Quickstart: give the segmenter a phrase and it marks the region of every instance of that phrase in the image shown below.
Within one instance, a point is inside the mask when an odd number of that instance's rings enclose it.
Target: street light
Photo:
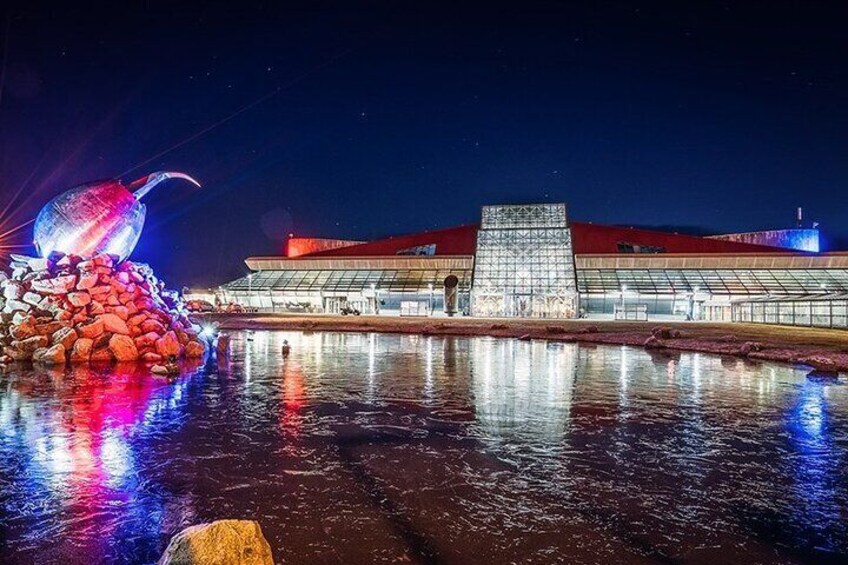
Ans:
[[[429,303],[428,316],[432,316],[433,306],[433,293],[434,287],[432,283],[430,283],[429,285],[428,283],[429,295]]]
[[[248,305],[250,306],[252,303],[252,278],[254,274],[255,273],[251,273],[247,275],[248,285]]]
[[[375,283],[371,283],[370,286],[372,293],[372,298],[374,306],[373,309],[374,315],[379,314],[379,310],[377,292]]]

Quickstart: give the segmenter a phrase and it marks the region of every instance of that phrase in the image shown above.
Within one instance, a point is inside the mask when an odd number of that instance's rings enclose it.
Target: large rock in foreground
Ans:
[[[203,357],[207,346],[198,336],[199,328],[188,319],[183,299],[177,292],[166,290],[147,265],[128,262],[116,263],[115,256],[99,255],[84,261],[77,257],[53,254],[48,259],[12,255],[11,276],[0,272],[0,362],[31,360],[52,365],[87,362],[132,361],[138,359],[155,361],[163,357]]]
[[[194,526],[185,529],[173,537],[158,563],[160,565],[274,565],[270,546],[262,533],[258,522],[246,520],[220,520],[211,523]]]

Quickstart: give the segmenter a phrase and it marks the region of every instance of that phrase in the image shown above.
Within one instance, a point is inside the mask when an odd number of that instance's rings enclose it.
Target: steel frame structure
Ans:
[[[483,208],[481,226],[478,234],[472,281],[471,304],[472,315],[484,317],[530,317],[563,318],[574,317],[577,310],[577,289],[571,237],[564,204],[487,206]]]

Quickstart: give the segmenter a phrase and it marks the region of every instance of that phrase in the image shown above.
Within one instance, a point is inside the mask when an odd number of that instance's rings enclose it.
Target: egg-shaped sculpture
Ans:
[[[38,214],[34,227],[34,243],[42,258],[56,252],[88,258],[101,253],[113,254],[123,261],[130,255],[138,241],[144,225],[146,206],[139,200],[160,182],[170,178],[181,178],[200,186],[194,179],[182,173],[172,172],[156,172],[135,181],[126,186],[116,179],[89,182],[61,193],[46,204]]]

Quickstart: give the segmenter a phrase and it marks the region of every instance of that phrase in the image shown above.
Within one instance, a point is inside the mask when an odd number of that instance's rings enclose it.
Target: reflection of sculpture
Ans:
[[[200,185],[187,175],[175,172],[156,172],[135,181],[126,186],[118,180],[106,180],[87,183],[64,192],[54,198],[43,207],[36,220],[34,230],[34,241],[40,255],[44,258],[54,251],[89,258],[101,252],[117,256],[121,262],[129,256],[139,239],[144,223],[146,208],[139,200],[159,183],[170,178],[181,178]]]

